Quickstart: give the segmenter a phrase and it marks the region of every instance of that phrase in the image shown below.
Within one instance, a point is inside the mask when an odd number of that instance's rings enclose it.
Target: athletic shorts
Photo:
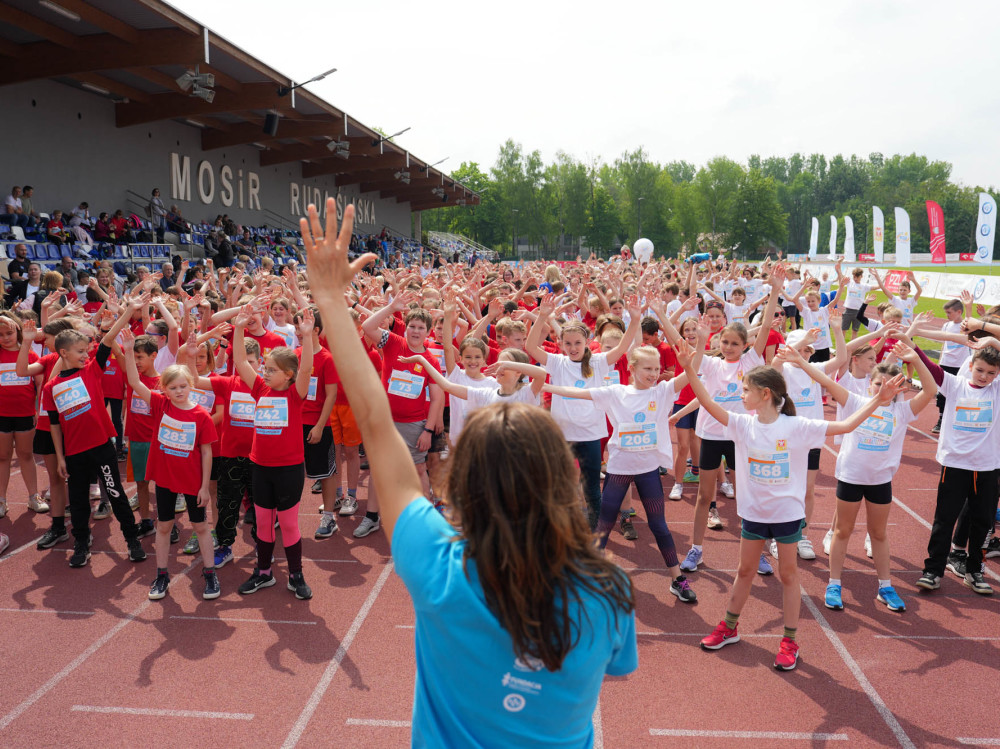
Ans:
[[[830,360],[830,348],[822,348],[820,349],[815,349],[809,360],[811,362],[826,362]]]
[[[427,452],[417,450],[417,441],[423,433],[426,424],[426,420],[420,420],[420,421],[404,423],[398,422],[394,422],[394,426],[402,437],[408,448],[412,459],[415,465],[425,464]]]
[[[155,498],[156,504],[157,520],[163,522],[173,522],[176,516],[175,507],[178,493],[157,487]],[[198,506],[196,495],[183,494],[188,512],[188,517],[191,523],[205,523],[207,508]]]
[[[333,458],[333,433],[329,425],[323,428],[321,439],[315,444],[309,443],[306,438],[314,427],[310,425],[303,425],[304,460],[306,477],[310,479],[325,479],[332,475],[335,469],[335,462]]]
[[[350,407],[346,404],[335,404],[332,410],[330,418],[330,425],[332,430],[334,443],[351,447],[360,445],[363,440]]]
[[[448,441],[448,433],[447,429],[443,429],[440,433],[435,432],[432,436],[431,446],[428,450],[428,454],[433,453],[441,453],[447,451]],[[450,424],[450,406],[445,406],[443,413],[443,419],[445,424]]]
[[[821,448],[812,448],[808,452],[807,466],[808,470],[818,470],[820,466],[820,462]]]
[[[764,540],[773,539],[780,544],[791,544],[796,543],[803,538],[802,530],[806,527],[805,519],[796,520],[777,523],[762,523],[743,519],[741,527],[741,537],[748,540]]]
[[[146,474],[148,458],[150,450],[151,442],[142,442],[131,440],[129,447],[129,457],[132,463],[134,481],[146,481]]]
[[[787,319],[798,320],[800,316],[800,312],[795,304],[787,304],[783,306]]]
[[[695,429],[698,413],[700,409],[695,409],[695,410],[687,414],[679,419],[675,426],[679,429],[687,429],[691,430]],[[672,414],[675,414],[682,409],[686,407],[687,404],[683,404],[674,403],[672,410]]]
[[[884,505],[890,504],[892,500],[892,488],[891,481],[877,485],[855,485],[838,480],[836,490],[837,499],[848,502],[859,502],[864,499],[873,504]]]
[[[0,416],[0,433],[7,433],[26,432],[35,429],[35,418],[33,414],[28,416]]]
[[[44,456],[51,455],[55,455],[55,448],[50,431],[38,429],[35,433],[33,439],[33,454]]]
[[[704,470],[714,470],[720,467],[722,458],[725,457],[728,466],[733,469],[736,465],[734,441],[724,440],[702,439],[699,462],[699,469]]]

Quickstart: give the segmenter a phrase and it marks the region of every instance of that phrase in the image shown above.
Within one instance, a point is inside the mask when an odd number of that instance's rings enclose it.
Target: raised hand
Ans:
[[[818,327],[814,327],[807,330],[804,336],[803,340],[807,346],[812,346],[820,337],[821,332]]]
[[[695,353],[691,346],[687,342],[682,339],[674,346],[674,352],[678,362],[685,370],[692,366]]]
[[[884,381],[878,392],[877,397],[882,405],[889,405],[907,384],[904,375],[900,374],[888,380]]]
[[[117,341],[123,351],[131,351],[134,346],[135,337],[130,328],[126,326],[118,335]]]
[[[303,337],[311,335],[315,325],[315,317],[311,308],[307,308],[303,311],[300,326]]]

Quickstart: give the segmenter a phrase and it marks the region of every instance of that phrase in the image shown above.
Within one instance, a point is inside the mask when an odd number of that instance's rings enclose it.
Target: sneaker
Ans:
[[[870,535],[866,534],[864,545],[864,549],[867,557],[869,558],[873,558],[872,548]]]
[[[217,549],[219,548],[219,544],[216,530],[213,529],[210,531],[213,542],[213,550]]]
[[[233,560],[233,553],[230,546],[219,546],[214,553],[214,565],[217,570],[229,562]]]
[[[105,501],[101,501],[98,506],[97,510],[93,514],[93,518],[96,520],[100,520],[108,518],[111,513],[111,508],[109,503]]]
[[[658,472],[660,476],[664,476],[668,474],[668,469],[662,466],[658,467]]]
[[[151,586],[147,597],[151,600],[159,600],[166,597],[169,585],[169,577],[165,574],[158,574]]]
[[[768,560],[765,554],[761,553],[757,571],[759,575],[766,576],[774,574],[774,569]]]
[[[930,433],[935,435],[940,433],[941,430],[942,420],[940,416],[935,425],[931,428]]]
[[[353,533],[354,538],[363,538],[380,529],[380,520],[372,520],[366,516],[361,521]]]
[[[638,536],[630,517],[626,517],[621,520],[620,525],[621,532],[626,540],[632,541],[637,540]]]
[[[732,483],[727,481],[723,481],[720,485],[720,489],[723,495],[730,499],[735,496],[735,491],[734,487]]]
[[[134,511],[138,509],[139,505],[139,501],[137,495],[132,495],[128,500],[130,509]]]
[[[683,487],[682,483],[674,483],[668,495],[668,499],[674,501],[679,501],[682,499]]]
[[[187,503],[185,498],[182,494],[178,494],[175,503],[175,514],[182,513],[187,510]]]
[[[300,600],[306,600],[311,598],[313,594],[311,589],[306,583],[302,572],[290,574],[287,585],[287,588],[295,593],[296,598]]]
[[[804,537],[797,542],[797,552],[799,557],[804,560],[815,560],[816,555],[810,540]]]
[[[993,558],[1000,557],[1000,537],[995,536],[989,540],[984,548],[984,558]]]
[[[916,582],[916,585],[921,588],[927,590],[936,590],[940,588],[940,577],[930,572],[925,571]]]
[[[265,575],[260,573],[259,569],[255,567],[252,574],[249,579],[239,586],[238,592],[243,595],[247,595],[255,593],[259,589],[272,586],[277,582],[272,573]]]
[[[85,566],[91,558],[90,543],[77,540],[74,545],[74,550],[69,560],[69,566],[76,568]]]
[[[7,516],[8,508],[7,503],[5,499],[0,499],[0,518]]]
[[[28,503],[28,508],[37,513],[48,513],[50,508],[49,504],[44,501],[40,495],[36,493],[29,498]]]
[[[89,496],[91,500],[97,500],[101,499],[101,493],[99,485],[95,484],[90,484]]]
[[[697,571],[698,565],[702,562],[703,556],[702,550],[696,549],[693,546],[679,565],[681,570],[687,572],[692,572]]]
[[[318,539],[331,538],[339,529],[335,517],[332,513],[324,513],[321,518],[320,523],[314,535]]]
[[[738,632],[738,625],[731,629],[726,625],[725,621],[720,621],[711,634],[701,640],[701,648],[708,650],[717,650],[729,644],[741,641]]]
[[[339,511],[340,516],[348,516],[353,515],[357,512],[358,506],[358,499],[350,494],[343,498]]]
[[[322,480],[315,480],[311,487],[311,494],[322,494]]]
[[[127,458],[127,452],[124,448],[117,450],[117,462],[125,462]]]
[[[964,580],[965,586],[971,589],[976,593],[982,595],[990,595],[994,592],[992,588],[985,580],[982,572],[970,572],[965,575]]]
[[[946,566],[946,570],[951,572],[961,579],[966,578],[967,553],[963,550],[953,550],[948,556]]]
[[[697,597],[685,576],[681,575],[672,581],[669,589],[670,593],[678,597],[681,602],[688,603],[697,603]]]
[[[682,480],[683,483],[699,483],[700,480],[698,475],[693,473],[693,472],[689,470],[684,473]]]
[[[135,538],[128,542],[129,556],[130,561],[135,562],[139,562],[143,561],[147,558],[147,554],[138,538]]]
[[[772,539],[768,542],[767,542],[765,547],[770,556],[776,559],[778,558],[778,546],[776,540]]]
[[[884,587],[878,589],[876,600],[880,603],[884,603],[890,611],[899,612],[905,611],[905,605],[903,601],[892,586]]]
[[[170,535],[170,544],[176,544],[179,540],[180,536],[178,526],[174,525],[171,530]]]
[[[825,534],[822,544],[822,547],[825,554],[829,556],[832,543],[834,532],[832,528]]]
[[[210,600],[218,598],[221,594],[221,589],[215,569],[203,571],[203,575],[205,580],[205,587],[202,598],[206,600]]]
[[[724,528],[724,524],[718,512],[717,508],[713,507],[710,507],[708,513],[707,526],[709,529],[718,530]]]
[[[46,531],[36,545],[36,550],[43,550],[51,548],[57,544],[69,539],[69,534],[65,527],[59,531],[52,527]]]
[[[842,585],[828,584],[826,589],[824,602],[826,607],[833,610],[843,610],[842,593]]]
[[[796,667],[799,654],[799,646],[795,641],[787,637],[783,637],[780,643],[778,652],[774,662],[774,667],[779,670],[786,671],[792,670]]]
[[[198,553],[200,549],[199,541],[196,533],[193,533],[182,549],[183,554],[193,555]]]
[[[0,534],[0,555],[8,548],[10,544],[10,540],[8,536],[4,534]]]

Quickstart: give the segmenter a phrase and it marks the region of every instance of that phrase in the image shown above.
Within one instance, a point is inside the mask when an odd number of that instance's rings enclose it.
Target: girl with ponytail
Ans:
[[[799,648],[795,640],[801,602],[796,547],[804,528],[808,451],[823,445],[827,436],[848,433],[860,426],[878,407],[888,405],[904,385],[902,375],[886,380],[878,392],[843,421],[830,422],[797,416],[782,374],[769,366],[757,366],[743,376],[741,397],[746,413],[733,413],[714,400],[693,369],[693,352],[685,342],[679,342],[677,357],[702,408],[721,424],[724,438],[735,442],[734,470],[741,488],[737,503],[738,514],[742,519],[739,566],[724,618],[710,635],[701,641],[703,649],[716,650],[740,639],[737,629],[739,616],[748,598],[760,556],[767,541],[774,538],[778,545],[779,577],[783,587],[784,632],[774,664],[778,670],[790,670],[796,667]]]

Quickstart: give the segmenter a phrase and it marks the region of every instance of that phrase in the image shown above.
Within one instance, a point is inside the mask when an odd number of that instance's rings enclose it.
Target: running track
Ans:
[[[298,601],[285,589],[286,569],[278,547],[277,585],[245,598],[234,592],[253,566],[248,532],[241,529],[236,562],[220,570],[223,598],[202,602],[200,563],[174,549],[170,595],[161,602],[145,598],[154,571],[151,538],[145,541],[151,559],[135,566],[124,559],[125,545],[113,520],[94,523],[95,552],[88,568],[68,568],[69,543],[41,553],[33,546],[50,521],[27,511],[23,484],[15,472],[9,495],[11,513],[0,524],[13,543],[0,560],[0,667],[4,676],[0,700],[0,747],[73,746],[98,735],[106,746],[197,744],[227,747],[407,747],[414,672],[412,610],[402,583],[393,573],[384,532],[356,541],[350,534],[361,516],[341,519],[341,532],[325,542],[312,540],[318,502],[307,493],[301,506],[306,578],[316,593],[312,601]],[[704,566],[691,576],[700,603],[686,607],[667,592],[668,579],[637,502],[639,541],[630,544],[615,531],[609,545],[620,564],[631,570],[636,589],[640,668],[628,678],[607,678],[594,722],[598,747],[987,746],[1000,746],[1000,717],[995,708],[1000,672],[1000,596],[978,597],[949,574],[938,592],[920,596],[913,585],[920,571],[932,518],[938,472],[929,428],[937,414],[928,408],[910,435],[894,488],[898,503],[890,515],[893,579],[909,610],[897,615],[874,602],[875,574],[862,549],[863,526],[854,533],[843,577],[846,610],[837,613],[822,606],[827,564],[819,545],[832,517],[834,446],[824,451],[811,539],[819,552],[817,560],[800,563],[803,605],[798,637],[802,656],[797,670],[783,675],[771,667],[781,630],[780,583],[775,577],[759,579],[740,623],[743,641],[716,653],[702,652],[696,643],[721,619],[737,560],[735,502],[719,500],[726,529],[706,537]],[[667,516],[682,556],[689,546],[694,488],[688,485],[682,503],[667,503]],[[988,577],[998,583],[997,566],[990,560]],[[191,529],[182,518],[182,542]]]

